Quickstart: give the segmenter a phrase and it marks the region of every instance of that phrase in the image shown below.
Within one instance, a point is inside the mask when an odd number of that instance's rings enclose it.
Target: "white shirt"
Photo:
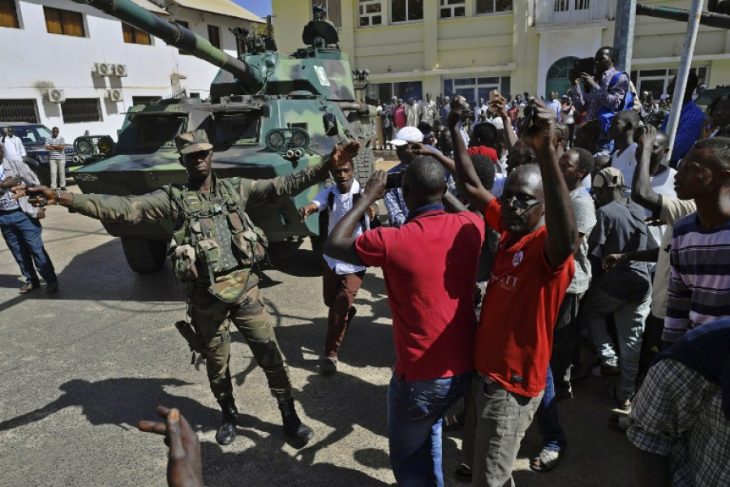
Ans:
[[[22,161],[26,155],[26,151],[22,143],[21,138],[16,135],[12,136],[14,137],[5,136],[3,144],[5,151],[5,157],[11,161],[16,162]]]
[[[656,193],[673,200],[677,198],[674,186],[674,177],[678,171],[672,168],[667,168],[660,174],[651,177],[650,182],[651,187]],[[647,248],[654,248],[660,246],[663,236],[668,230],[667,224],[658,226],[648,226],[649,230]],[[647,217],[651,217],[651,212],[647,210]]]
[[[327,209],[328,203],[328,198],[330,193],[334,194],[333,206],[330,210],[328,229],[328,234],[330,234],[336,225],[348,211],[352,210],[353,204],[353,195],[360,193],[360,183],[354,179],[349,192],[345,194],[341,194],[336,185],[325,188],[318,193],[313,200],[319,211]],[[366,267],[351,264],[330,257],[325,254],[324,258],[329,267],[338,275],[350,274],[363,271]],[[353,233],[353,237],[359,237],[363,232],[359,223]],[[369,227],[369,222],[366,215],[366,223]]]
[[[618,169],[622,172],[624,179],[624,197],[631,197],[631,185],[633,180],[633,176],[637,165],[635,155],[637,144],[633,143],[619,155],[618,151],[612,154],[610,165]]]

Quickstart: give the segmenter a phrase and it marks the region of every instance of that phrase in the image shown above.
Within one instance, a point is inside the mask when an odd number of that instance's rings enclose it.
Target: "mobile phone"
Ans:
[[[402,179],[404,170],[399,172],[391,173],[387,174],[386,183],[386,189],[390,189],[397,188],[401,187]]]

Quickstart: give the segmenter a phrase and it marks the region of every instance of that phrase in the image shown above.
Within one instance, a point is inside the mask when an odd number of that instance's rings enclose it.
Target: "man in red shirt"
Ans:
[[[441,203],[446,191],[444,168],[430,156],[421,156],[410,163],[402,178],[402,188],[409,214],[406,223],[398,228],[377,228],[354,239],[352,232],[368,206],[384,195],[387,173],[378,170],[366,185],[363,195],[333,229],[325,246],[325,254],[352,264],[383,267],[393,321],[393,338],[396,355],[395,369],[388,391],[388,431],[391,463],[398,485],[443,485],[441,461],[441,419],[448,407],[463,395],[471,383],[473,366],[472,354],[476,324],[473,293],[479,254],[485,234],[483,219],[472,212],[446,213]]]
[[[455,142],[455,157],[457,174],[473,207],[484,208],[485,222],[501,234],[482,309],[481,317],[475,340],[474,363],[479,376],[473,387],[478,417],[474,450],[472,482],[474,486],[497,486],[514,485],[511,474],[520,443],[539,405],[545,386],[555,324],[559,309],[574,272],[573,254],[578,244],[578,233],[569,192],[561,172],[553,142],[555,126],[554,115],[543,105],[538,102],[531,126],[524,139],[535,148],[539,165],[529,164],[516,167],[508,177],[499,201],[481,185],[462,140],[454,135],[459,132],[460,116],[452,110],[447,122]]]

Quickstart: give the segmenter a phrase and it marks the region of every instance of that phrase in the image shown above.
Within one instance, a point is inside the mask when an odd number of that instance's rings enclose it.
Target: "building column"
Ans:
[[[513,60],[517,67],[510,73],[511,79],[511,91],[513,96],[518,93],[528,92],[534,94],[537,88],[537,75],[539,40],[534,28],[529,26],[530,14],[528,2],[524,1],[517,1],[512,3],[514,11],[513,52]]]

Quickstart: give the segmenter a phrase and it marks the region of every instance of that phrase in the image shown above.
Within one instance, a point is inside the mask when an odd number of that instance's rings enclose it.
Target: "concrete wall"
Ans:
[[[66,0],[17,1],[21,29],[0,28],[0,44],[5,46],[2,56],[4,69],[0,81],[0,99],[37,99],[40,122],[48,126],[58,126],[68,143],[87,130],[93,134],[109,134],[116,138],[116,132],[121,126],[126,111],[132,104],[132,96],[156,96],[167,97],[173,94],[171,75],[175,72],[187,77],[179,83],[189,92],[198,92],[202,98],[208,95],[210,82],[219,69],[190,55],[183,55],[157,38],[153,38],[152,45],[124,44],[121,22],[106,15],[95,9]],[[64,123],[60,105],[43,101],[43,93],[49,85],[63,90],[66,98],[97,98],[101,100],[102,122]],[[189,22],[193,30],[207,39],[207,24],[218,25],[223,49],[231,55],[236,55],[235,39],[227,28],[246,23],[229,17],[181,9],[176,18]],[[44,5],[83,13],[86,37],[75,37],[47,33],[43,9]],[[91,75],[94,63],[126,64],[128,77],[98,77]],[[123,102],[112,102],[106,99],[106,91],[111,88],[122,89]]]
[[[547,71],[554,62],[566,56],[591,57],[601,45],[613,45],[614,23],[611,19],[565,25],[534,25],[535,3],[531,0],[514,0],[514,12],[474,16],[474,0],[466,0],[466,17],[439,19],[438,0],[424,0],[424,17],[422,21],[390,24],[390,0],[382,0],[384,25],[359,28],[357,0],[342,0],[342,27],[340,31],[341,48],[350,55],[353,68],[369,68],[372,82],[422,81],[424,92],[441,93],[444,79],[474,76],[511,76],[511,93],[525,92],[544,94]],[[687,24],[640,16],[636,21],[634,49],[634,69],[653,67],[674,68],[678,66]],[[708,85],[730,82],[730,31],[702,27],[697,41],[695,65],[709,67]],[[301,29],[311,19],[310,0],[272,0],[278,45],[286,53],[301,47]],[[688,9],[691,1],[644,0],[643,2]]]

